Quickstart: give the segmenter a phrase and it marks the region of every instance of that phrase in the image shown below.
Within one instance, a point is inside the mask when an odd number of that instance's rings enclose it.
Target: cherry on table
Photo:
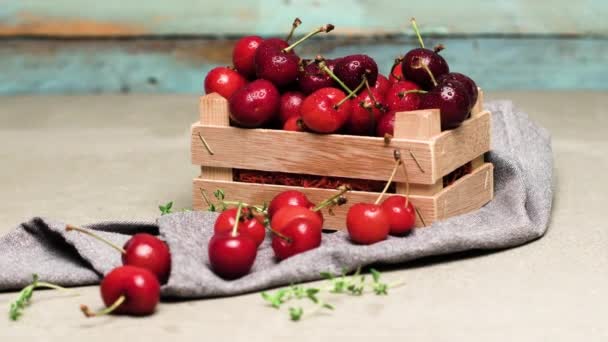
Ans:
[[[354,89],[361,83],[365,76],[368,81],[370,86],[374,86],[376,82],[378,73],[378,67],[373,58],[363,54],[356,54],[343,57],[340,60],[335,66],[333,72],[350,90]]]
[[[243,37],[236,42],[233,51],[232,59],[235,69],[244,76],[251,79],[255,77],[255,55],[256,51],[263,39],[258,36],[253,35]]]
[[[99,316],[112,313],[139,316],[150,315],[154,312],[160,298],[160,285],[155,275],[143,268],[128,265],[115,268],[105,276],[100,285],[100,292],[106,309],[96,312],[91,311],[86,305],[81,305],[81,311],[88,317]]]
[[[239,278],[249,273],[255,261],[257,254],[257,244],[252,238],[238,231],[238,225],[242,209],[242,204],[239,204],[235,221],[232,231],[226,233],[214,234],[210,240],[208,246],[208,252],[209,260],[212,270],[219,276],[228,280]]]
[[[306,96],[302,92],[296,91],[287,91],[281,95],[279,111],[279,119],[282,124],[285,124],[286,121],[292,117],[300,117],[300,108]]]
[[[229,99],[230,117],[234,123],[242,127],[254,128],[262,126],[273,119],[278,112],[280,104],[280,94],[277,88],[270,81],[259,79],[248,84],[236,91]]]
[[[398,195],[388,196],[382,203],[381,206],[388,215],[390,228],[389,233],[392,235],[404,235],[410,232],[415,227],[416,215],[415,209],[412,203],[408,199],[407,197]]]
[[[346,103],[347,99],[345,94],[337,88],[322,88],[309,95],[303,102],[300,111],[304,123],[309,130],[319,133],[334,133],[344,126],[351,114],[351,107],[350,103]]]
[[[204,85],[205,93],[208,94],[215,92],[228,100],[232,94],[242,87],[247,84],[247,80],[243,76],[233,69],[226,67],[216,67],[209,72],[205,78]]]
[[[279,231],[280,235],[275,233],[272,239],[272,247],[276,257],[279,260],[283,260],[297,254],[314,249],[320,246],[322,238],[322,229],[316,224],[305,218],[298,218],[291,221]]]
[[[264,224],[254,217],[248,208],[243,208],[237,228],[238,233],[249,237],[259,246],[264,241],[266,234],[266,230]],[[235,225],[237,213],[237,208],[231,208],[225,210],[219,215],[214,224],[214,234],[218,235],[230,233]]]
[[[171,268],[171,254],[169,248],[165,242],[150,234],[144,233],[138,233],[134,235],[121,247],[89,230],[71,225],[66,225],[66,231],[77,231],[86,234],[103,242],[121,253],[122,261],[123,265],[129,265],[147,269],[155,275],[160,283],[166,283],[169,277]]]

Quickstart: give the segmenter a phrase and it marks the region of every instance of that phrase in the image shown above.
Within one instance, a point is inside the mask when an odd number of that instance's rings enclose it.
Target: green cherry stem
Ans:
[[[351,189],[347,186],[343,185],[338,188],[339,192],[326,199],[320,203],[315,206],[312,210],[312,211],[317,212],[331,204],[335,203],[336,200],[340,198],[343,194],[350,190]]]
[[[120,252],[122,254],[126,254],[126,253],[125,249],[117,245],[111,241],[100,236],[87,229],[67,224],[65,228],[66,231],[72,231],[72,230],[80,232],[90,236],[106,244]]]
[[[288,35],[285,40],[287,42],[291,39],[294,33],[297,28],[302,22],[299,18],[296,17],[293,22],[292,25],[292,27]]]
[[[411,18],[411,24],[416,34],[421,47],[424,48],[425,48],[425,46],[423,41],[418,27],[415,18]]]
[[[126,299],[126,295],[121,295],[112,305],[104,309],[97,312],[94,312],[90,310],[88,306],[84,305],[80,305],[80,309],[87,318],[101,316],[106,315],[111,313],[124,303]]]
[[[407,94],[413,93],[424,94],[428,93],[428,91],[417,89],[411,89],[413,90],[409,90],[400,92],[397,94],[399,98],[402,98]]]
[[[328,75],[346,91],[349,95],[353,94],[353,91],[338,78],[331,70],[326,64],[324,58],[320,56],[317,56],[316,60],[318,63],[319,69],[326,73]]]
[[[345,98],[340,101],[335,105],[334,106],[335,109],[337,109],[345,102],[356,95],[357,92],[360,91],[367,81],[365,76],[364,74],[362,82],[355,88],[355,90],[348,94]]]
[[[282,51],[286,53],[290,51],[300,44],[309,38],[319,33],[323,32],[327,33],[331,32],[334,28],[334,25],[330,24],[325,24],[327,25],[322,26],[315,30],[309,33],[292,44],[286,48],[285,47]]]
[[[387,191],[391,184],[399,166],[402,162],[401,155],[399,151],[398,150],[394,150],[394,152],[395,164],[390,177],[389,178],[383,190],[379,195],[374,204],[378,204],[384,195]]]

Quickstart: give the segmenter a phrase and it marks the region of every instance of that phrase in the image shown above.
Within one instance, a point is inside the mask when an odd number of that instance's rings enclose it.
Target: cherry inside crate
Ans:
[[[279,192],[291,189],[303,191],[315,204],[334,194],[337,190],[266,184],[259,184],[234,181],[232,169],[275,171],[290,173],[384,181],[388,179],[395,164],[394,151],[399,150],[406,168],[410,186],[410,199],[418,210],[416,226],[427,226],[435,221],[476,210],[484,205],[493,198],[493,165],[484,161],[483,155],[490,149],[491,113],[483,108],[483,94],[480,89],[478,101],[472,111],[472,115],[458,128],[441,132],[439,110],[422,110],[396,113],[394,137],[388,141],[383,138],[334,134],[329,135],[268,129],[246,129],[229,126],[228,101],[216,93],[200,97],[200,121],[191,126],[191,151],[193,164],[201,166],[201,175],[193,180],[193,209],[205,211],[208,207],[201,193],[201,189],[210,195],[217,189],[223,189],[227,200],[238,200],[251,204],[262,204],[269,201]],[[325,227],[329,229],[344,229],[346,215],[349,205],[359,202],[373,202],[379,194],[374,192],[350,191],[346,195],[349,203],[333,209],[335,216],[325,212]],[[471,165],[471,171],[454,182],[444,187],[443,177],[466,164]],[[400,169],[395,176],[397,194],[406,194],[406,174]]]

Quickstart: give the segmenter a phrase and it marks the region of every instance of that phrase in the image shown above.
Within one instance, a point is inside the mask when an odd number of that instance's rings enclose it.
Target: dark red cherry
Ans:
[[[440,84],[444,82],[449,80],[453,80],[458,81],[464,84],[468,91],[469,96],[473,105],[477,102],[478,94],[478,88],[476,84],[472,79],[467,76],[463,74],[454,72],[450,72],[441,76],[437,78],[437,82]]]
[[[387,134],[393,136],[394,134],[394,127],[396,115],[396,111],[390,111],[380,117],[376,127],[376,136],[383,137]]]
[[[404,57],[404,61],[402,63],[402,72],[406,79],[416,83],[426,90],[431,90],[434,86],[433,80],[426,69],[427,67],[435,78],[435,79],[449,72],[449,67],[446,61],[439,53],[429,49],[421,48],[411,49]]]
[[[381,205],[384,210],[388,215],[390,224],[390,235],[403,235],[409,233],[415,226],[416,216],[415,209],[411,201],[407,201],[407,207],[406,204],[406,197],[403,196],[393,195],[384,200]]]
[[[263,39],[258,36],[245,36],[237,41],[234,47],[232,58],[235,69],[244,76],[251,79],[255,77],[255,55],[256,51]]]
[[[335,82],[328,74],[321,70],[319,68],[318,64],[314,62],[309,62],[301,69],[298,79],[299,87],[302,92],[307,95],[312,93],[320,89],[328,87],[335,87]],[[332,71],[333,71],[338,60],[325,60],[327,67]]]
[[[229,99],[230,117],[234,123],[242,127],[247,127],[251,128],[260,127],[274,118],[278,112],[280,104],[280,94],[276,87],[269,81],[260,79],[252,82],[237,90]]]
[[[419,109],[421,94],[414,92],[409,92],[411,91],[420,90],[420,87],[415,83],[408,81],[402,81],[393,84],[391,88],[387,92],[384,100],[389,110],[400,111],[410,111]]]
[[[441,124],[442,130],[456,128],[468,117],[472,107],[471,100],[469,96],[469,91],[463,83],[453,80],[443,81],[443,82],[423,96],[420,103],[420,109],[439,109],[441,114]]]
[[[319,133],[334,133],[341,129],[348,120],[351,113],[351,104],[344,102],[340,104],[346,97],[344,93],[338,89],[334,88],[324,88],[316,91],[307,97],[302,104],[300,112],[305,126],[312,131]]]
[[[243,76],[233,69],[226,67],[216,67],[209,72],[205,78],[204,82],[205,94],[217,93],[228,100],[232,94],[242,87],[247,84],[247,80]]]
[[[302,93],[297,91],[287,91],[281,95],[279,113],[279,120],[283,125],[290,117],[300,117],[300,108],[306,96]]]
[[[280,232],[281,236],[274,234],[272,241],[272,247],[276,257],[279,260],[283,260],[290,257],[316,248],[320,246],[322,237],[322,230],[317,224],[302,218],[293,220],[281,229]]]
[[[370,86],[374,86],[376,82],[378,73],[378,67],[375,61],[369,56],[361,54],[344,56],[336,65],[333,71],[334,73],[349,89],[354,90],[362,81],[364,74],[367,79]]]

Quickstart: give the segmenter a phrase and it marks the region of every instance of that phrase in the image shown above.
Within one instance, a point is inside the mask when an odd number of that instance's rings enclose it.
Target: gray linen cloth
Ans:
[[[387,240],[368,246],[350,244],[346,232],[324,234],[321,247],[276,263],[268,239],[262,245],[251,273],[237,280],[227,282],[216,276],[209,268],[206,248],[216,214],[208,212],[185,212],[160,217],[156,223],[118,222],[98,223],[87,227],[100,231],[101,235],[122,245],[131,234],[142,231],[161,235],[167,242],[172,252],[172,270],[169,282],[161,288],[164,297],[188,298],[233,295],[298,282],[319,279],[321,271],[339,272],[343,269],[352,270],[361,265],[376,264],[396,264],[423,257],[473,250],[487,250],[513,247],[541,237],[546,231],[550,216],[552,200],[552,153],[549,133],[530,121],[526,115],[515,110],[510,101],[488,103],[487,108],[493,112],[492,133],[492,151],[487,157],[495,165],[495,199],[478,211],[452,218],[415,231],[407,237],[391,237]],[[45,218],[34,218],[0,239],[0,290],[18,289],[30,282],[32,273],[36,273],[44,280],[68,286],[98,283],[103,275],[122,263],[116,250],[100,246],[98,241],[82,234],[64,232],[65,223]]]

